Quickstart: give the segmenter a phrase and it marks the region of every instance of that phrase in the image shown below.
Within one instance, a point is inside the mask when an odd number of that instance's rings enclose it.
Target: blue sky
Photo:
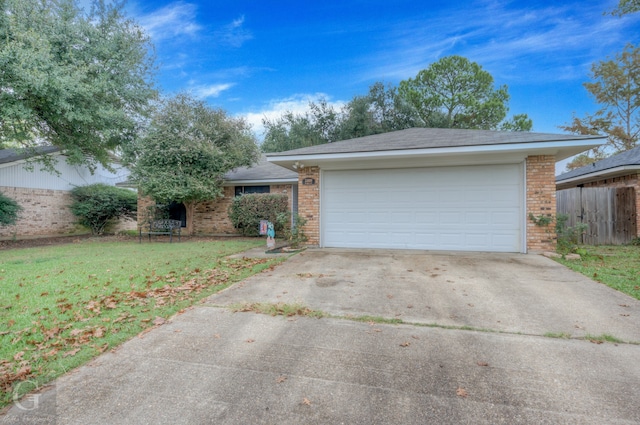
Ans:
[[[628,43],[639,43],[640,13],[620,18],[602,14],[613,9],[617,1],[471,1],[465,2],[384,0],[296,1],[212,0],[129,0],[126,12],[147,30],[156,48],[159,89],[168,94],[185,90],[234,115],[246,117],[260,136],[262,117],[275,117],[286,110],[304,110],[309,100],[322,96],[339,106],[356,95],[365,93],[376,80],[396,84],[445,56],[456,54],[477,62],[493,75],[496,85],[507,84],[511,96],[509,115],[526,112],[534,121],[534,131],[560,133],[558,126],[570,121],[574,112],[580,116],[597,108],[581,84],[588,80],[592,63],[615,55]]]

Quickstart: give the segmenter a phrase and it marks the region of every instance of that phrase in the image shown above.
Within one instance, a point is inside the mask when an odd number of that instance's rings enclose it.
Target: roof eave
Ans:
[[[556,186],[574,186],[591,181],[617,177],[629,174],[634,172],[640,173],[640,163],[635,165],[626,165],[603,170],[596,171],[571,178],[556,181]]]
[[[518,154],[523,158],[532,155],[556,155],[556,162],[601,145],[606,142],[606,138],[589,138],[589,139],[519,143],[431,148],[358,152],[311,154],[289,155],[280,155],[274,153],[266,157],[268,161],[292,170],[296,170],[296,166],[303,161],[303,166],[311,166],[329,162],[341,162],[353,160],[381,160],[425,157],[438,157],[462,155],[487,154]]]
[[[297,184],[298,181],[297,178],[283,178],[281,179],[255,179],[233,180],[225,180],[222,186],[250,185],[260,185],[283,184]]]

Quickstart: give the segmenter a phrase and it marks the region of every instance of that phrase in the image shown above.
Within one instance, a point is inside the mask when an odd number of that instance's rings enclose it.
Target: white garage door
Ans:
[[[457,167],[373,170],[325,171],[322,176],[322,245],[326,247],[383,248],[480,251],[517,252],[522,251],[521,236],[523,195],[522,190],[522,166],[517,164]]]

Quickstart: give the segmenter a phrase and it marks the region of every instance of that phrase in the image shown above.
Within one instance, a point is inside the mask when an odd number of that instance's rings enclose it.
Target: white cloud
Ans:
[[[216,38],[224,44],[235,48],[240,47],[247,41],[253,38],[253,35],[247,30],[243,28],[245,17],[241,16],[215,33]]]
[[[183,2],[174,2],[148,14],[140,16],[138,20],[140,24],[147,32],[151,37],[155,41],[171,38],[178,36],[195,36],[202,28],[196,21],[197,5]]]
[[[236,84],[230,83],[226,83],[224,84],[203,85],[195,86],[191,87],[190,90],[195,97],[202,99],[211,98],[215,98],[219,96],[222,92],[228,90]]]
[[[316,93],[312,94],[295,94],[287,98],[275,99],[271,100],[261,109],[257,111],[237,114],[251,124],[252,129],[258,138],[262,141],[265,130],[263,123],[263,119],[274,120],[281,116],[287,112],[291,112],[295,114],[303,114],[308,111],[310,102],[317,102],[323,99],[331,106],[338,110],[344,106],[347,102],[338,100],[334,101],[330,101],[330,96],[324,93]]]
[[[497,73],[507,74],[510,79],[517,78],[553,81],[586,74],[582,64],[601,59],[607,52],[624,45],[623,32],[638,21],[634,18],[618,19],[602,15],[607,6],[597,2],[591,5],[582,3],[553,5],[538,8],[534,6],[515,9],[512,3],[500,1],[486,1],[462,13],[444,11],[440,14],[397,23],[386,36],[378,54],[367,59],[368,71],[362,80],[383,79],[399,80],[415,76],[417,72],[442,57],[454,54],[461,55],[479,63],[497,77]],[[572,69],[567,69],[567,63],[575,64]],[[516,70],[512,76],[509,70]]]

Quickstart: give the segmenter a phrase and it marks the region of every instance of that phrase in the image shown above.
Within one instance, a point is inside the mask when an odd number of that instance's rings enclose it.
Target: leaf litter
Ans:
[[[208,288],[227,284],[239,272],[267,262],[270,259],[246,258],[240,259],[223,259],[218,263],[221,267],[204,271],[196,269],[184,276],[179,276],[172,272],[164,276],[147,275],[146,288],[127,291],[115,290],[111,293],[88,300],[80,301],[75,305],[66,298],[59,298],[56,302],[57,311],[50,314],[49,327],[37,320],[32,322],[32,326],[16,331],[3,331],[0,336],[12,334],[11,344],[26,343],[26,349],[17,353],[10,359],[0,359],[0,390],[8,394],[12,391],[16,383],[44,375],[44,363],[75,356],[85,347],[93,348],[100,354],[109,348],[109,342],[96,343],[109,334],[119,332],[118,325],[137,321],[149,327],[139,334],[139,338],[154,327],[165,324],[167,319],[157,316],[153,319],[138,319],[136,314],[148,312],[152,309],[192,299],[196,295]],[[116,318],[100,317],[104,312],[125,309]],[[89,325],[85,323],[93,319],[98,319],[109,327],[97,325]],[[12,318],[6,325],[10,328],[16,323]],[[94,281],[98,280],[96,275],[89,275],[88,279]],[[165,285],[152,287],[164,281]],[[17,293],[16,302],[21,298]],[[43,292],[42,297],[50,295]],[[12,306],[2,307],[9,310]],[[43,321],[46,316],[39,316]]]

